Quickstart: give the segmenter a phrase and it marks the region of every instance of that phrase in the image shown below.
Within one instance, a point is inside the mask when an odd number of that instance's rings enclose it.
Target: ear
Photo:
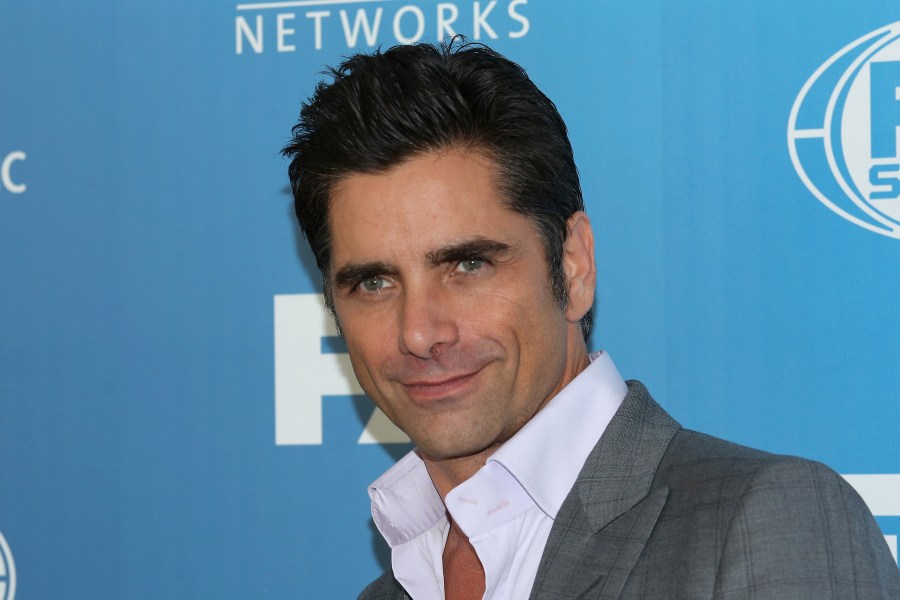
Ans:
[[[568,303],[566,309],[566,318],[571,323],[577,323],[590,309],[594,300],[596,277],[596,267],[594,253],[594,239],[589,217],[582,211],[574,213],[567,221],[568,236],[563,245],[563,266],[568,282]]]

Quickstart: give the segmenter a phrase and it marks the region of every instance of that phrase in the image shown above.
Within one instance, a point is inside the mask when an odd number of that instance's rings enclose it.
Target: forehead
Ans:
[[[514,242],[516,238],[536,238],[537,234],[530,221],[507,207],[497,181],[497,172],[493,161],[479,152],[455,150],[417,155],[384,173],[351,175],[335,185],[330,196],[329,224],[332,241],[332,263],[337,264],[350,260],[383,260],[386,255],[410,252],[420,254],[458,240],[476,236]]]

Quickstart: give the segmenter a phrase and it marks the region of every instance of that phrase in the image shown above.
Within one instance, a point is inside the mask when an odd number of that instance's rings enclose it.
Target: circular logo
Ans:
[[[0,600],[14,600],[16,589],[16,578],[15,565],[11,551],[1,532],[0,534]]]
[[[792,107],[787,130],[789,152],[795,169],[808,190],[824,205],[848,221],[873,232],[900,239],[900,154],[897,142],[897,129],[900,125],[900,21],[874,31],[849,44],[825,61],[804,84]]]

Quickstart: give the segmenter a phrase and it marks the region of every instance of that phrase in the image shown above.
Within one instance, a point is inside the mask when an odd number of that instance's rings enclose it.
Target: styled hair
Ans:
[[[562,308],[567,304],[567,280],[563,267],[563,244],[568,235],[567,218],[585,207],[567,129],[554,103],[537,88],[520,66],[487,47],[456,38],[442,45],[419,44],[393,47],[383,52],[353,55],[327,73],[332,80],[320,82],[311,98],[302,105],[298,123],[292,128],[292,139],[281,153],[291,159],[288,171],[294,198],[294,210],[322,275],[326,306],[335,314],[330,278],[331,240],[328,215],[329,195],[334,184],[351,175],[382,173],[421,153],[465,147],[486,154],[498,168],[498,185],[508,208],[529,218],[536,228],[545,251],[553,295]],[[581,321],[582,334],[587,341],[592,321],[590,310]]]

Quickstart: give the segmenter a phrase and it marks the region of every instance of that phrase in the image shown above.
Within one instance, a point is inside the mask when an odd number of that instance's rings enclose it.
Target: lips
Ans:
[[[466,392],[482,369],[468,373],[438,378],[421,379],[409,381],[402,381],[401,384],[412,401],[421,405],[427,405],[458,398],[460,394]]]

